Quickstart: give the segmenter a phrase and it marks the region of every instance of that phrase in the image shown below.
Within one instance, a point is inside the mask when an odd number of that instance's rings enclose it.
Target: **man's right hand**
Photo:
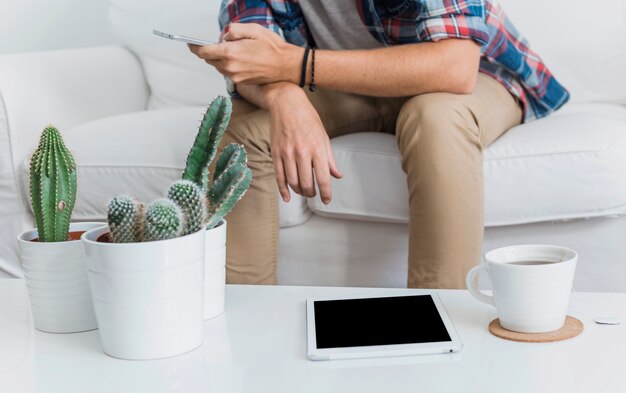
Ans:
[[[341,178],[342,174],[338,169],[333,155],[328,135],[317,112],[301,88],[289,83],[282,83],[280,87],[267,92],[265,104],[270,113],[271,151],[275,168],[276,178],[280,194],[285,202],[290,201],[290,194],[288,186],[296,193],[308,197],[316,196],[315,182],[317,182],[321,200],[326,204],[330,203],[332,196],[330,177]]]

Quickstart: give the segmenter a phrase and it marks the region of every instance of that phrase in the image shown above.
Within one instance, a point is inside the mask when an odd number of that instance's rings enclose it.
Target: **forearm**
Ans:
[[[299,90],[299,87],[289,82],[277,82],[263,85],[249,84],[237,84],[237,92],[244,98],[258,107],[269,110],[276,103],[277,98],[292,91]]]
[[[478,72],[480,56],[480,47],[472,41],[451,39],[433,43],[425,43],[397,46],[378,49],[342,51],[317,50],[315,61],[315,83],[318,87],[364,95],[379,96],[409,96],[431,92],[469,93],[473,90]],[[307,78],[309,84],[311,77],[311,59],[309,59]]]

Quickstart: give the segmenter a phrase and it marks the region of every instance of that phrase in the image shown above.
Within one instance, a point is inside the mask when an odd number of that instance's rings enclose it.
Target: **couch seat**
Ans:
[[[626,107],[612,104],[582,104],[568,106],[549,117],[518,126],[512,129],[486,149],[484,166],[485,186],[485,226],[501,226],[545,221],[615,215],[626,213]],[[391,222],[408,222],[408,194],[405,175],[401,168],[401,158],[393,135],[378,133],[359,133],[336,138],[332,142],[338,166],[346,174],[342,180],[333,180],[333,200],[327,207],[315,198],[307,202],[314,213],[325,216]]]

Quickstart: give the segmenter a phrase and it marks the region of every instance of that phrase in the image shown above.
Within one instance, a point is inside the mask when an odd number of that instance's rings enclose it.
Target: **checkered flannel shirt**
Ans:
[[[355,0],[362,20],[372,36],[386,46],[425,42],[434,42],[449,38],[471,39],[481,45],[480,72],[487,74],[503,84],[524,105],[524,121],[544,117],[562,106],[569,98],[569,93],[553,76],[539,56],[530,49],[527,42],[514,27],[497,2],[492,0]],[[297,0],[222,0],[219,20],[222,30],[230,23],[257,23],[281,35],[288,42],[300,46],[315,45]]]

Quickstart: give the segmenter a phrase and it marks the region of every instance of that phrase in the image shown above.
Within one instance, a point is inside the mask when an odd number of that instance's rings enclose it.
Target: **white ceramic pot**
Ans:
[[[226,244],[227,222],[223,220],[215,227],[206,231],[205,258],[205,274],[204,278],[205,282],[204,293],[204,319],[206,320],[217,316],[223,313],[225,300],[226,259]]]
[[[80,240],[60,242],[37,242],[31,241],[38,237],[37,229],[33,229],[20,234],[17,239],[20,258],[23,268],[31,306],[35,328],[41,331],[52,333],[68,333],[92,330],[98,328],[93,308],[89,283],[87,276],[84,247]],[[105,225],[104,223],[71,223],[69,232],[85,231]]]
[[[189,235],[168,240],[148,242],[119,244],[98,242],[98,238],[108,232],[108,226],[87,232],[82,237],[87,256],[88,274],[104,352],[112,357],[135,360],[165,358],[191,351],[202,344],[204,256],[205,229]]]

